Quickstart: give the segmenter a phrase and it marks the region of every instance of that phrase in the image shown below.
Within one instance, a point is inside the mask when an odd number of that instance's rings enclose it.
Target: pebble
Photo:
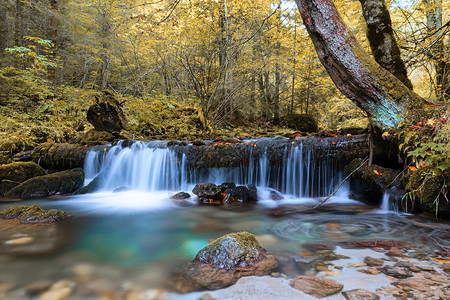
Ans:
[[[158,300],[165,299],[166,297],[164,290],[160,289],[150,289],[146,290],[139,295],[139,298],[142,300]]]
[[[94,272],[95,268],[91,265],[86,263],[81,263],[72,267],[72,272],[73,272],[75,276],[79,277],[84,278],[90,277]]]
[[[63,288],[52,290],[47,291],[40,295],[39,299],[42,300],[60,300],[64,299],[70,295],[72,291],[72,289],[68,287],[64,287],[66,288]]]
[[[368,265],[365,263],[355,262],[351,262],[350,261],[349,266],[357,268],[355,267],[364,267]]]
[[[12,245],[24,245],[32,243],[35,240],[31,237],[23,237],[15,239],[6,241],[5,244]]]
[[[48,280],[44,280],[40,281],[34,282],[28,285],[27,285],[25,289],[27,294],[31,296],[35,296],[40,294],[46,291],[52,286],[53,282]]]

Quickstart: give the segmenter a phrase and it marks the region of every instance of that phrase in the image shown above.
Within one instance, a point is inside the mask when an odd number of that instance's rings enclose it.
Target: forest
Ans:
[[[0,260],[5,267],[0,272],[0,299],[121,299],[277,299],[311,299],[331,296],[352,299],[442,299],[449,297],[450,227],[450,145],[450,0],[95,0],[0,0]]]

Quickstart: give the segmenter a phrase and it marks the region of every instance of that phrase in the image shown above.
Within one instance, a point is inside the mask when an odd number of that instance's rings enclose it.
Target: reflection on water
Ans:
[[[46,200],[27,202],[31,205],[37,203],[46,208],[61,208],[73,214],[69,227],[64,223],[51,226],[34,226],[35,233],[14,225],[0,234],[0,242],[4,245],[6,241],[22,236],[29,236],[40,243],[54,243],[56,235],[43,233],[58,232],[58,239],[70,241],[63,243],[64,248],[57,247],[44,255],[40,253],[25,252],[2,252],[0,259],[2,266],[0,273],[0,282],[13,282],[17,286],[24,286],[36,280],[87,277],[83,280],[103,280],[105,285],[118,285],[128,282],[149,287],[161,285],[170,273],[195,257],[196,253],[211,240],[227,233],[239,231],[248,231],[256,235],[266,249],[275,253],[290,251],[297,252],[303,242],[316,241],[339,241],[361,239],[395,239],[434,246],[438,244],[449,246],[450,226],[421,220],[416,217],[396,214],[378,214],[370,208],[350,202],[343,204],[338,198],[333,200],[338,204],[330,204],[319,210],[304,210],[311,207],[311,201],[317,203],[319,199],[309,199],[303,203],[297,199],[297,206],[293,200],[274,210],[271,206],[259,205],[240,207],[220,207],[198,206],[179,208],[172,205],[166,194],[157,194],[111,193],[100,196],[82,196],[60,201],[50,201]],[[104,203],[110,197],[109,201],[123,203],[112,209]],[[145,199],[152,199],[158,203],[157,207],[145,206]],[[32,246],[33,242],[28,245],[22,245],[22,250]],[[6,208],[7,204],[0,204],[0,209]]]

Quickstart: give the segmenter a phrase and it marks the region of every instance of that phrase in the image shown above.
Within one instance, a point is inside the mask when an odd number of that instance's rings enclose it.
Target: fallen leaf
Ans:
[[[412,171],[416,171],[417,169],[417,168],[413,166],[409,166],[409,170]]]
[[[373,170],[374,173],[379,176],[382,176],[382,173],[376,170]]]

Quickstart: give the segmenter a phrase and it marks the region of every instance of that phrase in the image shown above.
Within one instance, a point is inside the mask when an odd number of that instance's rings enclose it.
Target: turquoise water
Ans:
[[[0,281],[12,281],[18,286],[24,286],[37,280],[47,279],[54,280],[76,277],[82,265],[90,271],[90,276],[109,280],[115,284],[126,282],[139,283],[148,287],[161,286],[171,273],[193,259],[198,251],[210,241],[227,233],[241,231],[248,231],[256,235],[265,248],[274,253],[282,253],[294,256],[302,252],[301,243],[315,241],[336,241],[362,239],[397,239],[437,248],[439,244],[448,244],[450,229],[449,225],[406,215],[388,213],[353,202],[329,204],[318,210],[311,210],[310,199],[306,199],[304,205],[300,199],[297,204],[271,205],[267,206],[259,204],[233,207],[192,206],[185,208],[176,207],[171,204],[134,209],[137,205],[130,203],[137,199],[126,198],[127,193],[117,196],[123,200],[122,208],[106,209],[108,206],[99,206],[99,202],[107,202],[108,196],[99,197],[95,196],[72,197],[61,200],[41,200],[20,202],[25,205],[38,204],[45,208],[62,208],[74,216],[68,223],[40,227],[33,225],[35,229],[25,232],[20,228],[2,232],[0,239],[10,239],[17,233],[43,241],[47,238],[49,243],[53,243],[52,236],[46,238],[41,231],[47,231],[55,225],[64,243],[62,247],[50,251],[45,255],[34,255],[31,249],[28,254],[0,255],[2,266],[0,273]],[[8,203],[1,203],[0,210],[14,204]],[[33,247],[34,242],[21,247]]]

